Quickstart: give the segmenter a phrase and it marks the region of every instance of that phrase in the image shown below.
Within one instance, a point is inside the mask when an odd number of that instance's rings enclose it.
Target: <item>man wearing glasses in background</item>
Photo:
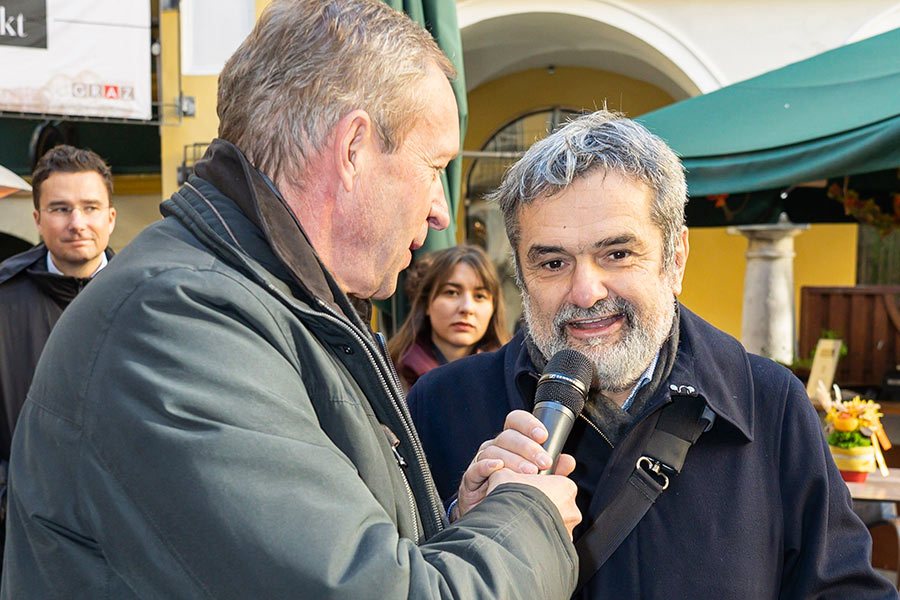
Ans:
[[[116,223],[116,209],[111,206],[112,184],[110,169],[100,156],[91,151],[60,144],[50,150],[37,162],[32,181],[35,224],[44,243],[0,262],[0,400],[3,408],[0,427],[0,457],[4,489],[12,434],[42,350],[54,326],[65,308],[93,277],[106,266],[113,252],[106,248]]]

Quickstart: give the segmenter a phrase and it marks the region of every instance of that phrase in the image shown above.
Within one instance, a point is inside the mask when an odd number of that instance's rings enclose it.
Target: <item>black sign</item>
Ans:
[[[0,45],[47,49],[47,0],[0,0]]]

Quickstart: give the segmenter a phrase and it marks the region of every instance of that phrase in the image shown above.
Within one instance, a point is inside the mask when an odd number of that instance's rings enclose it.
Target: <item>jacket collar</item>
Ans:
[[[672,396],[687,395],[702,397],[715,414],[748,441],[753,441],[754,391],[747,353],[738,341],[707,323],[680,304],[679,345],[671,373],[658,392],[666,395],[664,401],[652,403],[657,407],[669,402]],[[507,345],[504,368],[507,375],[507,390],[510,409],[531,410],[539,373],[529,356],[524,340],[524,326]]]
[[[357,325],[366,329],[372,305],[366,300],[350,299],[341,291],[336,282],[321,262],[302,227],[280,193],[266,176],[252,166],[238,148],[226,140],[216,139],[210,145],[205,157],[196,164],[194,170],[196,177],[208,183],[235,203],[247,219],[261,231],[266,243],[286,270],[293,283],[298,286],[307,294],[346,316]]]
[[[666,385],[672,395],[681,394],[697,395],[705,399],[710,409],[720,418],[727,422],[748,441],[752,441],[755,406],[753,401],[755,392],[747,352],[737,340],[707,323],[682,305],[681,310],[681,337],[675,363]]]
[[[40,260],[44,260],[47,252],[46,245],[42,243],[25,251],[8,258],[0,264],[0,285],[13,277],[24,271],[33,264]]]
[[[45,244],[41,243],[33,248],[13,256],[0,264],[0,285],[21,274],[26,275],[41,292],[55,301],[60,307],[65,308],[92,278],[81,278],[49,272],[46,264],[48,251]],[[114,252],[108,247],[104,252],[108,260],[112,259]]]
[[[523,324],[506,346],[506,352],[504,370],[507,374],[511,374],[511,380],[508,379],[507,392],[511,410],[519,409],[532,410],[539,375],[539,371],[532,361],[529,354],[525,340],[527,333],[527,326]]]

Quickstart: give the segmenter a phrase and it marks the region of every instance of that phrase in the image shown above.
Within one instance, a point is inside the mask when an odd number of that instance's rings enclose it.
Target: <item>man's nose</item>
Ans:
[[[427,220],[430,228],[437,230],[442,230],[448,228],[450,221],[449,210],[442,181],[442,178],[436,178],[436,182],[432,186],[431,192],[432,196],[431,207]]]
[[[569,302],[582,308],[590,308],[598,301],[608,297],[608,289],[605,284],[605,275],[602,268],[588,262],[579,262],[575,267],[569,292]]]
[[[86,225],[86,215],[82,210],[78,208],[74,208],[70,213],[68,223],[69,228],[76,230],[82,230]]]

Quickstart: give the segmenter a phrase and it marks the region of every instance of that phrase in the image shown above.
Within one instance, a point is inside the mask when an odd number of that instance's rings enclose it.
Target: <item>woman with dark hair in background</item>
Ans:
[[[401,328],[388,344],[389,352],[405,385],[411,387],[421,375],[437,366],[477,352],[495,350],[509,340],[500,283],[496,270],[484,252],[476,246],[457,246],[432,253],[414,265],[407,275],[406,291],[411,303],[411,311]]]

